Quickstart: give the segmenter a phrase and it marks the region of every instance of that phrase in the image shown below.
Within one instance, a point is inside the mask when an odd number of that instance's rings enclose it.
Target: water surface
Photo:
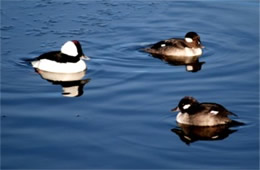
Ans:
[[[259,1],[120,1],[116,0],[110,1],[27,1],[3,0],[1,6],[1,116],[1,169],[8,169],[110,169],[167,169],[259,169],[259,163]],[[239,116],[236,120],[246,123],[246,125],[231,128],[232,133],[219,140],[199,140],[186,144],[172,129],[180,129],[175,121],[176,114],[170,111],[186,95],[193,96],[202,102],[213,102],[220,103]],[[82,80],[88,80],[81,89],[85,92],[79,97],[63,97],[63,85],[44,80],[25,60],[36,57],[45,52],[58,50],[65,41],[75,39],[80,41],[84,52],[92,59],[87,62],[88,69]],[[141,51],[149,44],[172,37],[182,37],[191,30],[198,33],[205,48],[200,60],[204,63],[198,72],[187,72],[185,66],[174,66]]]

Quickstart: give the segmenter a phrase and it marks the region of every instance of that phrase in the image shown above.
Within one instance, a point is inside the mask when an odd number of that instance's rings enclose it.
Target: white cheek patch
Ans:
[[[189,43],[193,42],[194,41],[190,38],[185,38],[185,41]]]
[[[61,48],[61,52],[64,54],[75,57],[78,55],[77,47],[76,46],[72,41],[69,41],[65,43]]]
[[[165,44],[161,44],[161,47],[165,47],[167,45]]]
[[[211,110],[210,113],[216,115],[220,112],[219,111]]]
[[[187,109],[192,105],[189,104],[187,104],[183,106],[183,109]]]

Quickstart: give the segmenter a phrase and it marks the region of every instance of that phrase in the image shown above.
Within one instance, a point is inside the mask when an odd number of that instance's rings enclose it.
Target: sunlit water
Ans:
[[[259,169],[259,26],[259,1],[253,1],[135,1],[29,1],[3,0],[1,6],[1,145],[1,167],[17,169],[66,169],[108,169],[141,168],[172,169]],[[231,117],[247,125],[230,128],[218,135],[223,138],[217,139],[216,135],[210,140],[197,140],[186,142],[190,137],[178,137],[179,128],[175,121],[176,114],[170,111],[186,95],[193,96],[202,102],[213,102],[220,103],[240,117]],[[87,61],[88,69],[85,75],[79,76],[79,80],[86,80],[81,87],[83,94],[79,97],[68,97],[62,95],[65,85],[43,79],[26,61],[48,51],[58,50],[65,41],[75,39],[80,41],[84,52],[92,59]],[[205,48],[199,62],[205,62],[197,72],[187,72],[185,66],[174,66],[141,51],[147,46],[160,40],[175,37],[183,37],[188,31],[197,31]]]

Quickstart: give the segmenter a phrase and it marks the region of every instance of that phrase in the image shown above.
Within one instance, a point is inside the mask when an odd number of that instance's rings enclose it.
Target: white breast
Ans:
[[[60,73],[75,73],[80,72],[86,70],[87,67],[85,62],[81,60],[75,63],[61,63],[54,61],[46,59],[43,59],[39,60],[31,62],[33,67],[44,71]]]
[[[189,48],[185,47],[185,56],[198,56],[202,54],[202,49],[200,48]]]
[[[188,113],[183,113],[179,112],[176,118],[176,120],[178,123],[185,124],[190,124],[189,120],[189,116]]]

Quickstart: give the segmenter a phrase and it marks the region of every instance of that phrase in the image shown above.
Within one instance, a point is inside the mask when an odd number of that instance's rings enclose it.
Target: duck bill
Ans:
[[[82,55],[81,58],[85,60],[90,60],[90,58],[88,56],[84,55]]]
[[[170,111],[177,112],[175,111],[180,111],[179,107],[178,106],[174,108]]]

